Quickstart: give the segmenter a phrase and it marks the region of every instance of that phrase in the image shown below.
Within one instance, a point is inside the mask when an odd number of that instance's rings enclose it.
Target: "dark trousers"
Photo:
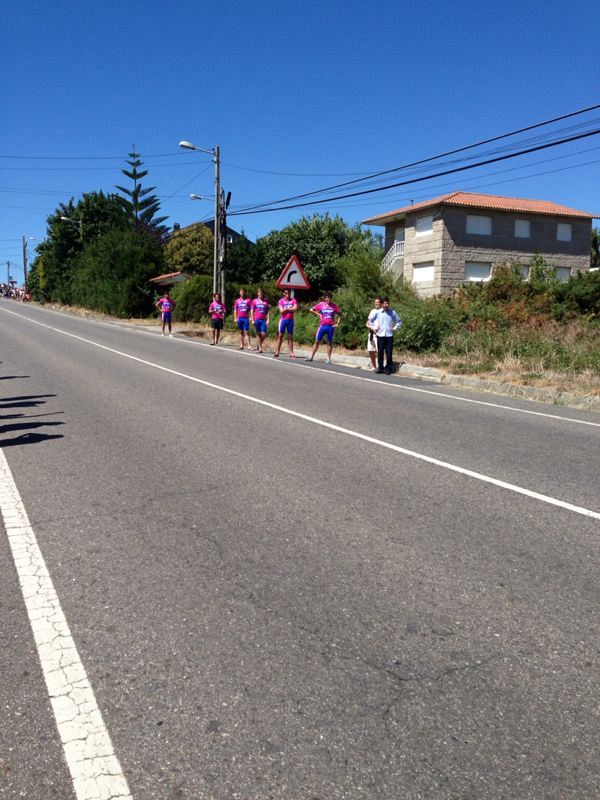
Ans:
[[[393,336],[382,337],[376,337],[377,341],[378,361],[378,369],[385,369],[385,371],[391,371],[393,364],[393,358],[392,354],[393,350]],[[384,353],[385,355],[385,367],[384,364]]]

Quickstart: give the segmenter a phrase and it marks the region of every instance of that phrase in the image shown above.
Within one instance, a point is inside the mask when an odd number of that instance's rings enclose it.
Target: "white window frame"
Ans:
[[[570,223],[559,222],[557,225],[557,232],[556,236],[558,241],[568,242],[572,241],[572,224]]]
[[[492,217],[488,216],[471,214],[466,214],[466,233],[468,234],[490,236],[492,235]]]
[[[427,283],[433,282],[435,279],[435,262],[432,260],[413,263],[412,268],[413,271],[412,282],[416,284]]]
[[[521,277],[523,281],[528,281],[530,276],[531,269],[531,265],[527,265],[521,264],[520,267],[520,271]]]
[[[516,219],[515,222],[515,227],[514,234],[516,238],[531,239],[531,225],[530,220]]]
[[[492,262],[482,262],[466,261],[464,269],[464,282],[468,283],[473,282],[487,282],[490,280],[492,273]],[[469,268],[474,268],[476,272],[478,268],[487,268],[487,275],[483,275],[479,276],[475,275],[468,275]]]
[[[554,267],[556,279],[564,283],[570,279],[572,272],[570,267],[563,267],[560,266]]]
[[[433,214],[421,216],[416,218],[415,223],[415,237],[420,237],[430,235],[433,233]],[[424,226],[427,226],[424,230]]]

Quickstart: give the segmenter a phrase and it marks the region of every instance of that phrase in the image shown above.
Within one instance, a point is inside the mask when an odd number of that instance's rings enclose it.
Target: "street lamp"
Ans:
[[[24,234],[22,238],[23,258],[24,287],[25,293],[27,290],[27,278],[28,280],[27,271],[27,249],[28,241],[36,239],[32,236],[26,237]]]
[[[213,293],[218,292],[218,256],[219,252],[218,239],[219,213],[220,183],[220,150],[218,144],[213,150],[202,148],[186,140],[181,140],[178,145],[182,148],[202,152],[213,156],[215,167],[214,227],[214,242],[213,265]]]
[[[60,220],[63,221],[71,223],[77,225],[79,228],[79,232],[81,240],[82,238],[82,221],[64,216],[60,216]]]

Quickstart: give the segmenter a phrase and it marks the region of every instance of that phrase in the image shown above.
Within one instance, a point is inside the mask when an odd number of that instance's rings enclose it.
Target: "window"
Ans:
[[[404,242],[405,238],[405,228],[403,224],[395,227],[394,236],[394,241],[399,242]]]
[[[433,215],[429,215],[417,218],[415,222],[415,236],[422,236],[432,234],[433,230]]]
[[[525,281],[529,280],[530,270],[530,266],[528,265],[522,265],[521,264],[520,269],[521,278]]]
[[[227,234],[226,240],[228,244],[232,244],[233,242],[233,237],[231,234]]]
[[[427,261],[413,264],[413,282],[416,283],[432,282],[434,279],[434,261]]]
[[[489,280],[491,275],[491,263],[473,262],[465,262],[465,282],[484,282]]]
[[[572,225],[569,223],[558,223],[557,228],[557,241],[572,241]]]
[[[487,216],[473,215],[468,214],[466,221],[466,232],[470,234],[485,235],[491,235],[492,231],[492,218]]]
[[[556,267],[555,272],[556,278],[560,281],[568,281],[571,276],[571,269],[567,267]]]
[[[530,238],[530,221],[526,220],[517,219],[515,222],[515,238]]]

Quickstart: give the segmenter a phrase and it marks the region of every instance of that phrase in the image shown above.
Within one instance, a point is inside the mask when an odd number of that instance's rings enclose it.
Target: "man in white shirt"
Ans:
[[[391,374],[393,370],[393,338],[394,332],[400,328],[402,322],[397,313],[389,307],[389,298],[382,298],[382,307],[377,313],[373,321],[373,328],[377,341],[378,363],[377,373]],[[384,365],[384,354],[385,356],[385,368]]]

